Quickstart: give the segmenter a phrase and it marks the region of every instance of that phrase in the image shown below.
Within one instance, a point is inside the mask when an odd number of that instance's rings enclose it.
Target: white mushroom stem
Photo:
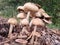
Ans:
[[[8,35],[10,36],[12,32],[13,28],[14,25],[10,24],[9,34]]]
[[[33,19],[35,18],[33,17],[29,25],[31,27]]]
[[[24,19],[20,19],[19,22],[20,22]],[[20,24],[21,26],[21,23]]]
[[[31,42],[29,43],[33,44],[34,42],[34,38],[37,26],[35,26],[33,32],[32,39],[31,37]]]
[[[27,18],[29,21],[30,12],[30,10],[27,14],[26,20]]]

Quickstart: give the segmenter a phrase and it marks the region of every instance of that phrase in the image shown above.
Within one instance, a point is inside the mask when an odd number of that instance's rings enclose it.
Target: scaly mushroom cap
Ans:
[[[29,25],[29,21],[27,19],[23,19],[21,22],[22,25]]]
[[[19,13],[17,16],[17,18],[24,19],[26,17],[25,14],[26,13]]]
[[[24,4],[24,9],[26,9],[28,11],[37,12],[38,11],[38,7],[34,4],[29,2]]]
[[[17,25],[18,22],[17,21],[15,18],[10,18],[7,23],[15,25]]]
[[[24,11],[24,7],[23,6],[19,6],[18,5],[17,10],[22,11]]]
[[[37,18],[35,19],[33,19],[32,22],[33,25],[42,26],[44,26],[45,25],[43,21],[41,19]]]

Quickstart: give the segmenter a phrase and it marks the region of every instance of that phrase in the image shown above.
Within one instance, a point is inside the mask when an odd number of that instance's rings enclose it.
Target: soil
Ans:
[[[56,29],[54,30],[54,29],[50,29],[50,28],[48,28],[46,25],[45,27],[38,26],[37,31],[40,34],[40,37],[38,37],[37,42],[34,42],[34,44],[32,44],[30,43],[31,38],[29,40],[26,40],[32,32],[33,31],[33,28],[34,26],[31,27],[27,27],[27,30],[28,30],[29,34],[25,34],[24,32],[23,36],[25,36],[26,35],[27,37],[24,38],[19,38],[20,35],[20,32],[21,32],[23,26],[20,26],[19,24],[14,27],[13,30],[12,34],[11,34],[11,37],[8,37],[8,33],[9,33],[9,27],[10,27],[10,24],[7,24],[7,21],[8,19],[2,17],[0,17],[0,45],[60,45],[60,31],[59,30],[56,30]],[[36,37],[35,38],[34,41],[35,41]],[[23,40],[22,43],[21,40]],[[25,43],[27,41],[27,43]],[[24,42],[25,41],[25,42]]]

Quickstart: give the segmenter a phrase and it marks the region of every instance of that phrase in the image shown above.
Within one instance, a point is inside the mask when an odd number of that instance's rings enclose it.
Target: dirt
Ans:
[[[26,40],[32,32],[33,31],[33,27],[35,26],[30,27],[32,28],[28,27],[27,28],[27,29],[29,33],[28,35],[24,33],[23,36],[27,35],[26,36],[28,37],[24,38],[19,38],[21,30],[22,30],[22,27],[20,25],[16,25],[13,29],[13,31],[11,35],[11,37],[8,37],[9,30],[10,24],[7,24],[7,21],[8,19],[0,17],[0,45],[60,45],[60,31],[58,30],[51,29],[47,27],[48,26],[42,27],[38,26],[37,31],[40,35],[40,37],[38,37],[37,42],[34,42],[34,44],[31,44],[30,42],[31,38],[28,40]],[[21,43],[25,41],[26,41],[28,42],[26,43]],[[20,39],[25,40],[21,42]],[[36,37],[35,37],[34,41],[35,41]]]

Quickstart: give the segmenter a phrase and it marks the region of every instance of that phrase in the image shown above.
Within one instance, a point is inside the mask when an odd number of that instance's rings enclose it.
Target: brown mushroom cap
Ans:
[[[17,18],[24,19],[26,17],[25,13],[19,13],[17,16]]]
[[[18,5],[17,10],[23,11],[24,9],[24,7],[23,6],[19,6]]]
[[[15,25],[17,25],[18,22],[17,21],[15,18],[10,18],[7,23]]]
[[[37,18],[35,19],[33,19],[32,22],[33,25],[42,26],[44,26],[45,25],[43,21],[41,19]]]
[[[29,21],[27,19],[23,19],[21,22],[22,25],[29,25]]]
[[[28,42],[26,40],[20,39],[16,39],[15,41],[19,43],[27,44],[26,43]]]
[[[30,11],[37,12],[38,11],[38,7],[34,4],[29,2],[24,4],[24,9],[28,10],[26,11]]]

